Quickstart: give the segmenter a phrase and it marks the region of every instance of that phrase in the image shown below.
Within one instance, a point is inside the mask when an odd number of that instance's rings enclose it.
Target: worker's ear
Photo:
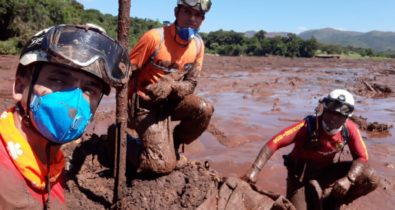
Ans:
[[[177,18],[179,12],[179,8],[180,10],[179,6],[178,6],[174,8],[174,15],[177,20]]]
[[[29,87],[29,82],[27,78],[19,75],[17,75],[14,82],[13,86],[13,90],[12,94],[13,98],[16,102],[20,102],[22,100],[25,89]]]

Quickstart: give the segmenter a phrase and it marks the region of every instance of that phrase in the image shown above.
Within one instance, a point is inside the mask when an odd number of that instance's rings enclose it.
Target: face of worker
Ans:
[[[191,27],[191,28],[198,29],[201,25],[203,21],[205,16],[204,12],[197,10],[193,9],[193,8],[181,5],[179,5],[179,6],[175,8],[175,13],[177,25],[184,28]]]
[[[326,110],[324,110],[323,114],[323,118],[322,118],[326,125],[331,129],[337,129],[341,127],[344,124],[348,117],[338,112]]]
[[[89,103],[93,114],[96,110],[103,93],[103,83],[97,78],[81,71],[76,70],[72,70],[63,66],[45,63],[42,68],[35,84],[33,87],[33,94],[36,94],[40,96],[43,96],[51,93],[68,89],[80,88],[83,92],[83,96]],[[20,102],[25,109],[28,97],[30,81],[31,76],[21,77],[17,76],[14,86],[14,91],[13,96],[15,101]]]

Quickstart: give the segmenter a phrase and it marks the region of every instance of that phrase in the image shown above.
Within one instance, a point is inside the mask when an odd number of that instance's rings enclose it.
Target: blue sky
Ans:
[[[364,32],[375,30],[384,31],[391,31],[395,32],[395,0],[213,0],[213,5],[202,26],[200,31],[207,32],[221,29],[226,30],[233,30],[239,32],[244,32],[250,30],[264,30],[268,32],[286,32],[299,33],[306,30],[324,28],[329,27],[341,30]],[[131,9],[131,16],[161,21],[174,21],[174,10],[177,0],[131,0],[132,4]],[[83,4],[85,9],[96,9],[102,12],[117,15],[118,11],[118,0],[76,0]]]

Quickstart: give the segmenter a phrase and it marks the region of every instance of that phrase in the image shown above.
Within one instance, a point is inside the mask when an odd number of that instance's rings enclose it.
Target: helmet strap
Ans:
[[[47,198],[44,203],[44,208],[45,210],[48,209],[50,200],[51,187],[50,176],[50,171],[51,153],[51,146],[57,144],[55,144],[50,141],[48,141],[45,148],[46,152],[46,167],[47,173],[45,177],[45,190],[47,193]]]
[[[316,108],[315,113],[315,122],[316,126],[315,124],[315,129],[317,140],[318,138],[318,134],[319,122],[318,118],[319,114],[318,116],[318,111]]]
[[[311,141],[314,146],[317,147],[319,146],[319,140],[318,131],[319,127],[318,118],[318,112],[316,108],[315,113],[315,118],[314,122],[315,124],[314,129],[311,134]]]
[[[33,71],[30,84],[29,87],[28,94],[27,98],[26,111],[22,108],[24,107],[20,107],[20,112],[22,116],[22,121],[26,127],[31,127],[32,123],[30,117],[30,107],[31,95],[33,94],[33,90],[34,86],[36,83],[42,67],[43,65],[43,64],[39,62],[38,64],[37,62],[32,70]]]

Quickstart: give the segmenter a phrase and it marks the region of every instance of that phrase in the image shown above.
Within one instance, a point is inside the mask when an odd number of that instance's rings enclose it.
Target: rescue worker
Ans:
[[[178,0],[174,10],[175,22],[160,28],[152,29],[143,34],[130,53],[130,57],[133,73],[129,86],[129,102],[134,105],[130,111],[129,126],[137,131],[139,139],[136,144],[142,145],[142,150],[137,154],[130,154],[134,152],[128,149],[128,160],[141,171],[152,172],[159,174],[171,172],[176,166],[176,161],[180,157],[178,151],[181,144],[189,144],[199,137],[207,127],[213,112],[213,106],[202,98],[193,94],[197,83],[197,79],[201,71],[204,53],[204,44],[197,32],[211,6],[211,0]],[[170,122],[172,121],[180,121],[173,131]]]
[[[269,140],[260,151],[258,156],[252,166],[242,178],[251,183],[255,183],[257,179],[258,174],[274,152],[293,143],[294,147],[290,154],[284,156],[284,163],[288,170],[287,185],[287,198],[295,205],[296,209],[338,209],[343,204],[347,204],[359,197],[367,194],[375,189],[378,184],[378,178],[373,170],[368,164],[368,154],[366,146],[356,125],[348,118],[352,116],[354,109],[354,99],[351,93],[343,89],[335,89],[320,101],[321,109],[322,114],[312,115],[280,132]],[[340,156],[343,150],[347,144],[353,158],[353,161],[340,161]]]
[[[60,148],[64,144],[80,138],[96,111],[103,94],[109,95],[111,89],[109,85],[115,85],[128,78],[129,60],[127,50],[105,34],[104,30],[97,26],[90,24],[84,25],[57,25],[41,31],[32,37],[24,47],[21,53],[13,87],[13,95],[16,105],[0,115],[0,209],[66,209],[65,200],[61,181],[62,173],[65,163],[64,156]]]

